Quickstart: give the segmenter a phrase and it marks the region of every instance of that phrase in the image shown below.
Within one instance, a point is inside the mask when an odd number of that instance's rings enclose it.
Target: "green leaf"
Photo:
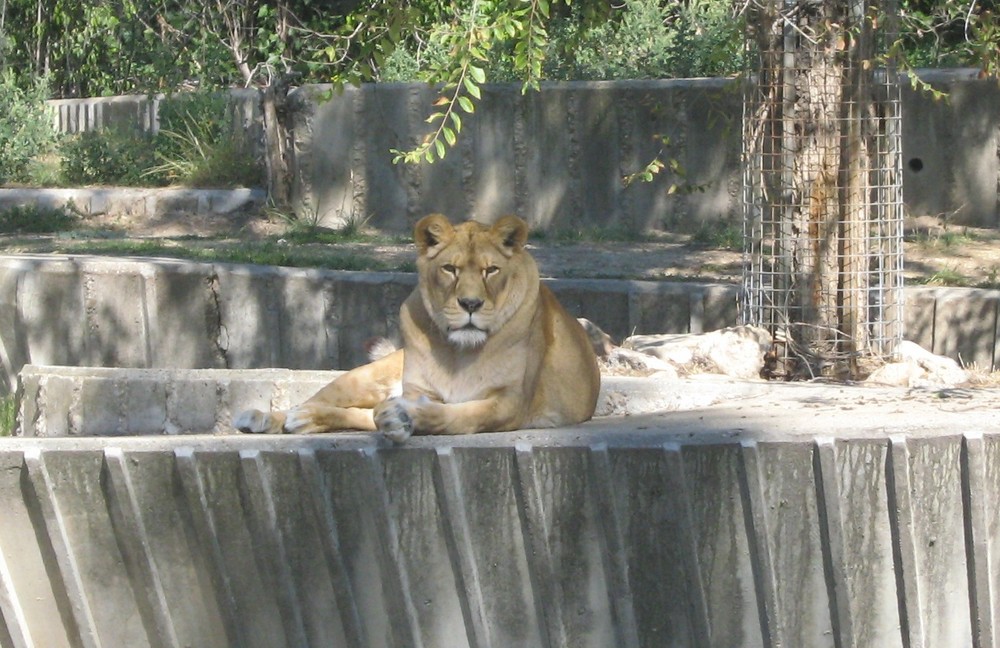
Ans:
[[[470,65],[468,69],[470,75],[474,81],[478,84],[482,84],[486,82],[486,78],[485,71],[480,67]]]
[[[481,94],[480,89],[472,79],[467,78],[463,81],[468,94],[476,99],[481,99]]]
[[[462,122],[460,117],[458,113],[453,111],[454,112],[449,113],[450,118],[454,125],[456,133],[461,132],[462,126]]]
[[[470,114],[474,113],[475,108],[473,103],[468,97],[464,96],[459,96],[457,99],[459,105],[463,111]]]
[[[450,128],[446,127],[442,127],[442,133],[448,145],[453,147],[456,142],[456,135],[454,131]]]
[[[446,150],[444,142],[440,139],[438,139],[434,142],[438,160],[439,159],[443,159],[446,154]]]

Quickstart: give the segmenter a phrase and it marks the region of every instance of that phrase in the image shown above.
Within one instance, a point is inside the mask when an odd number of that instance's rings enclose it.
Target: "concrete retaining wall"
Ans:
[[[370,337],[394,334],[399,306],[414,286],[415,274],[360,273],[154,260],[16,256],[0,258],[0,360],[5,391],[13,389],[18,372],[24,364],[140,368],[233,368],[347,369],[365,361],[364,344]],[[736,324],[737,286],[726,285],[600,280],[553,280],[548,283],[572,314],[589,318],[619,340],[630,334],[702,332]],[[927,349],[987,369],[1000,362],[997,350],[1000,291],[961,289],[907,288],[906,336]]]
[[[996,646],[1000,581],[995,565],[998,556],[1000,435],[990,434],[833,438],[795,437],[735,442],[690,435],[697,430],[635,430],[625,434],[593,424],[573,431],[487,435],[459,439],[419,438],[401,449],[378,446],[368,437],[221,437],[7,440],[0,447],[0,500],[5,510],[0,536],[0,646],[178,646],[264,648],[316,646],[535,647],[880,646]]]
[[[54,129],[61,134],[72,134],[109,128],[132,128],[149,133],[157,133],[159,129],[159,105],[168,98],[163,94],[151,95],[127,95],[119,96],[52,100],[45,102],[52,112]],[[252,137],[259,137],[260,131],[258,126],[261,116],[259,92],[253,89],[230,89],[229,93],[234,123],[253,133]]]
[[[0,359],[8,391],[15,383],[17,373],[24,364],[111,367],[190,368],[269,368],[316,369],[349,368],[365,362],[364,341],[395,333],[399,306],[415,285],[415,275],[392,273],[361,273],[152,260],[42,257],[0,257]],[[555,280],[550,283],[570,312],[591,319],[619,338],[633,332],[699,332],[733,324],[736,316],[735,286],[698,285],[600,280]]]
[[[266,204],[267,190],[246,188],[230,189],[146,188],[99,187],[79,188],[0,188],[0,211],[30,205],[55,209],[66,209],[83,217],[104,215],[128,217],[144,225],[154,226],[175,218],[183,224],[185,218],[200,217],[223,219],[233,216],[257,213]]]
[[[739,219],[741,93],[737,83],[720,79],[548,83],[537,93],[522,94],[519,83],[486,85],[474,115],[462,115],[464,126],[458,147],[437,165],[393,165],[391,149],[409,149],[422,139],[435,93],[427,84],[379,84],[348,88],[330,98],[328,88],[308,86],[292,92],[296,205],[300,216],[331,227],[359,220],[390,231],[409,232],[417,219],[433,211],[489,219],[514,211],[539,228],[605,226],[639,229],[651,227],[692,231],[711,219]],[[1000,88],[995,81],[975,78],[976,70],[921,71],[921,78],[949,94],[949,100],[936,100],[907,86],[902,91],[904,197],[908,214],[942,216],[951,224],[1000,227]],[[155,105],[142,96],[54,101],[59,127],[67,133],[121,121],[148,129],[155,128]],[[684,178],[665,170],[652,182],[623,186],[622,177],[642,169],[657,156],[681,163]],[[259,119],[256,95],[250,90],[237,95],[244,126]],[[669,193],[670,185],[678,184],[699,190]]]

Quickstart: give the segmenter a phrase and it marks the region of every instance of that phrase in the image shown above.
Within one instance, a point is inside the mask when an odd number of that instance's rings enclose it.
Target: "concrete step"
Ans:
[[[304,401],[342,372],[275,369],[253,370],[116,369],[112,368],[41,366],[27,365],[19,376],[20,405],[18,435],[33,437],[153,435],[168,434],[233,434],[231,422],[234,415],[246,409],[286,409]],[[688,410],[724,402],[766,389],[766,383],[706,380],[695,390],[665,388],[661,378],[604,377],[597,412],[598,416],[630,416],[660,411]]]

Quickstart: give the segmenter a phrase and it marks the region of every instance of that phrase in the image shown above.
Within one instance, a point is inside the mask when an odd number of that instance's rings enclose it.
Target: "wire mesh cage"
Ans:
[[[899,87],[889,51],[895,33],[887,23],[895,8],[866,0],[748,0],[746,46],[751,68],[745,87],[743,125],[743,206],[745,265],[740,310],[742,322],[767,328],[778,344],[777,372],[789,377],[856,377],[893,352],[902,337],[902,206]]]

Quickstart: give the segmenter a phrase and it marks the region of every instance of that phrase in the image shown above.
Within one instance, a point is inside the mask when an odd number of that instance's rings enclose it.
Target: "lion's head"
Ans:
[[[537,298],[538,288],[538,271],[534,261],[523,249],[528,233],[527,223],[515,216],[504,216],[491,226],[472,221],[453,226],[444,215],[432,214],[420,220],[415,226],[414,239],[418,249],[419,290],[425,308],[446,339],[453,345],[471,348],[484,344],[490,336],[500,330],[526,300]]]

